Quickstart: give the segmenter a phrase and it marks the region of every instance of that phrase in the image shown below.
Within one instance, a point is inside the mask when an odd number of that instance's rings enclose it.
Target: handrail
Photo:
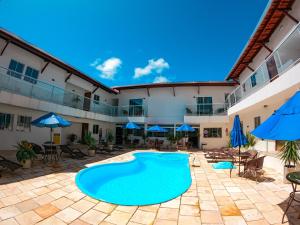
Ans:
[[[185,107],[185,115],[188,116],[208,116],[223,115],[227,115],[227,113],[228,105],[225,103],[205,103],[201,104],[197,104],[187,105]]]
[[[93,112],[111,116],[120,116],[120,113],[116,113],[120,109],[128,107],[129,111],[128,116],[146,116],[146,107],[143,105],[142,107],[143,111],[140,110],[141,106],[136,107],[132,106],[114,106],[94,100],[90,98],[85,97],[81,95],[67,90],[61,87],[50,84],[44,81],[39,80],[16,72],[0,66],[0,89],[30,97],[74,108]]]

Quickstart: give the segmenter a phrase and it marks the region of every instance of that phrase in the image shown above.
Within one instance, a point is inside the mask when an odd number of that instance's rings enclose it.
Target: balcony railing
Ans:
[[[287,70],[300,61],[300,24],[298,24],[292,31],[283,41],[279,46],[251,75],[229,95],[226,101],[230,107],[234,105],[243,99],[266,85],[271,82],[279,76],[281,76]]]
[[[227,105],[224,103],[209,103],[205,104],[200,104],[190,105],[186,105],[185,112],[185,116],[218,116],[227,115]]]
[[[114,114],[115,116],[128,117],[143,117],[147,116],[147,106],[145,105],[129,105],[125,106],[118,106],[114,107]]]
[[[13,93],[33,98],[66,106],[74,108],[106,115],[113,116],[144,116],[146,113],[146,106],[122,106],[116,107],[96,101],[94,101],[81,95],[75,93],[39,80],[24,75],[7,69],[0,66],[0,90],[4,90]]]

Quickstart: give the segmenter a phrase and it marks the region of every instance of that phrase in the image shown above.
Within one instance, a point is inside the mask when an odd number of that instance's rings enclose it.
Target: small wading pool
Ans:
[[[167,201],[177,197],[186,191],[191,186],[191,178],[189,164],[189,155],[180,153],[169,153],[141,152],[139,153],[133,153],[135,159],[129,162],[113,163],[98,165],[82,170],[76,175],[76,183],[80,190],[87,195],[96,199],[115,204],[124,205],[146,205],[155,204]]]

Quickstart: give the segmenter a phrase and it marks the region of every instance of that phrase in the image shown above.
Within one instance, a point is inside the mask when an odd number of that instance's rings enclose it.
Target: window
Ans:
[[[15,77],[20,78],[22,77],[22,75],[24,68],[24,64],[21,63],[15,60],[11,59],[7,73],[7,74]]]
[[[254,74],[250,77],[251,81],[251,86],[254,87],[255,87],[257,83],[256,80],[256,73]]]
[[[261,120],[260,116],[258,116],[254,118],[254,128],[256,128],[261,124]]]
[[[16,130],[19,131],[31,131],[31,122],[32,118],[27,116],[23,116],[19,115],[17,118],[17,125]]]
[[[28,66],[27,66],[24,78],[24,80],[32,83],[35,84],[37,83],[38,74],[39,74],[38,70],[35,69]]]
[[[204,128],[203,133],[204,137],[207,138],[222,138],[222,128]]]
[[[209,115],[213,114],[213,108],[212,101],[212,97],[197,97],[197,114],[200,115]]]
[[[143,99],[130,99],[129,102],[129,116],[142,116],[143,114]]]
[[[100,100],[100,96],[98,95],[94,95],[94,102],[95,104],[99,104]]]
[[[93,134],[98,134],[99,132],[99,125],[93,125]]]
[[[0,114],[0,130],[12,130],[13,128],[13,116],[14,118],[13,114],[1,113]]]

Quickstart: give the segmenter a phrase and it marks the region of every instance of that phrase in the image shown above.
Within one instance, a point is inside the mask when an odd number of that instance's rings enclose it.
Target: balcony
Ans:
[[[146,119],[147,115],[147,105],[129,105],[125,106],[117,106],[113,108],[113,116],[117,117],[118,118],[116,122],[125,122],[129,121],[139,123],[144,123]]]
[[[84,110],[111,116],[113,107],[106,104],[93,101],[90,99],[82,96],[75,93],[39,80],[17,73],[14,71],[7,70],[6,68],[0,67],[0,89],[11,93],[20,95],[40,100],[57,104],[70,107],[76,109]]]
[[[298,24],[286,37],[276,50],[269,56],[266,59],[252,74],[231,93],[228,97],[226,101],[230,107],[231,107],[242,101],[244,99],[256,92],[283,75],[292,68],[299,62],[300,58],[300,24]]]
[[[184,118],[184,122],[193,124],[194,123],[215,122],[227,122],[228,118],[227,117],[227,108],[228,108],[227,104],[223,103],[209,103],[205,104],[186,105]]]

